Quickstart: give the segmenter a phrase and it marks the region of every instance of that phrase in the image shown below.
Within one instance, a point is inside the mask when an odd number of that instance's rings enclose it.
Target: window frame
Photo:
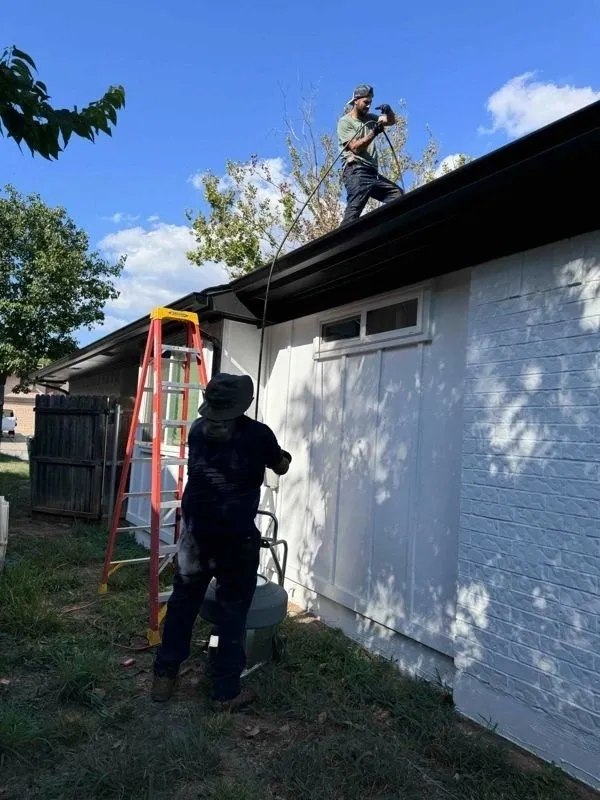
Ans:
[[[314,339],[314,348],[313,359],[320,360],[337,356],[392,348],[431,340],[431,283],[427,282],[407,290],[377,296],[365,302],[360,302],[341,307],[317,318],[318,333]],[[366,320],[368,312],[407,301],[417,299],[417,325],[366,335]],[[325,342],[322,338],[322,325],[340,321],[360,314],[360,333],[358,337],[331,342]]]

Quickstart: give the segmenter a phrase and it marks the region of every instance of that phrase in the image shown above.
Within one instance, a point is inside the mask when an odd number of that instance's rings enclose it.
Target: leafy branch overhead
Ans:
[[[117,125],[117,113],[125,104],[125,89],[121,86],[111,86],[103,96],[80,110],[76,106],[72,109],[56,109],[49,103],[50,97],[46,85],[36,78],[37,69],[32,57],[13,46],[5,49],[0,57],[0,134],[15,140],[19,147],[25,143],[33,155],[37,153],[49,160],[56,159],[61,151],[66,147],[72,135],[94,141],[99,133],[112,134],[111,126]]]
[[[208,172],[199,177],[199,186],[203,193],[207,209],[197,214],[188,213],[197,247],[188,253],[188,258],[199,266],[209,262],[225,263],[231,277],[242,275],[266,263],[273,257],[286,230],[305,201],[323,180],[288,239],[286,250],[301,246],[336,229],[340,224],[343,215],[345,195],[340,164],[328,172],[338,153],[337,138],[329,132],[319,134],[315,132],[311,105],[308,101],[301,109],[300,119],[295,122],[287,118],[284,139],[288,158],[264,160],[254,154],[245,164],[228,160],[224,179]],[[417,157],[407,151],[407,120],[402,104],[397,115],[397,124],[387,131],[398,159],[397,161],[383,136],[378,140],[380,172],[396,182],[405,181],[407,190],[415,189],[468,162],[471,158],[462,154],[454,156],[449,164],[439,159],[439,145],[428,129],[426,145]],[[379,205],[371,200],[366,212]]]

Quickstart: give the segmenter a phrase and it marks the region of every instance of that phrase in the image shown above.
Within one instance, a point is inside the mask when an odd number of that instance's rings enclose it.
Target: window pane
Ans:
[[[360,335],[360,315],[323,324],[321,330],[321,338],[323,342],[333,342],[347,339],[358,338]]]
[[[377,334],[409,327],[414,327],[417,323],[418,299],[414,298],[409,300],[392,305],[372,310],[367,312],[366,321],[366,334],[369,335]]]

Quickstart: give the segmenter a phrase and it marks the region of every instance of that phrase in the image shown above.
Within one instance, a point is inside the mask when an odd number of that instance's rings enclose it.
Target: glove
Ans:
[[[388,104],[383,104],[381,105],[376,107],[376,110],[381,111],[382,114],[388,115],[393,113],[391,106]]]
[[[285,458],[291,463],[292,462],[292,458],[291,454],[287,451],[282,449],[282,453]]]
[[[380,122],[379,121],[374,124],[373,129],[372,129],[376,137],[377,136],[384,132],[384,125]]]

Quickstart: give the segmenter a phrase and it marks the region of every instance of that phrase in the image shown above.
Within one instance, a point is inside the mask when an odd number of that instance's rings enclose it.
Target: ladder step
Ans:
[[[148,525],[144,525],[128,526],[118,527],[116,530],[117,533],[128,532],[132,532],[138,530],[150,531],[151,527],[149,523]],[[160,528],[167,527],[174,527],[176,524],[176,522],[164,522],[161,520]]]
[[[131,492],[127,492],[123,494],[123,498],[134,497],[142,497],[151,495],[151,491],[149,490],[147,491]],[[177,492],[177,488],[173,488],[171,489],[161,489],[161,494],[169,493],[173,493]]]
[[[136,558],[115,560],[110,562],[111,566],[132,564],[139,563],[147,563],[151,560],[151,556],[145,556]],[[159,548],[159,558],[163,558],[171,555],[177,553],[177,545],[166,545]]]
[[[163,603],[167,602],[173,591],[172,587],[169,588],[159,593],[158,597],[158,601],[159,603]]]
[[[160,506],[161,509],[175,509],[181,506],[181,500],[170,500],[168,501],[161,501]]]
[[[204,390],[204,386],[200,384],[169,381],[162,381],[162,385],[163,389],[178,389],[182,390],[187,389],[193,389]]]
[[[188,353],[197,355],[202,356],[202,351],[192,347],[180,346],[175,346],[167,344],[162,344],[162,352],[175,352]]]
[[[166,428],[189,426],[193,424],[194,420],[168,420],[170,421],[164,420],[166,421],[162,421],[162,426]]]
[[[187,458],[177,458],[166,456],[161,456],[161,467],[175,465],[183,464],[183,465],[187,464]],[[143,462],[152,463],[152,456],[141,456],[139,457],[135,457],[131,459],[131,462]]]

